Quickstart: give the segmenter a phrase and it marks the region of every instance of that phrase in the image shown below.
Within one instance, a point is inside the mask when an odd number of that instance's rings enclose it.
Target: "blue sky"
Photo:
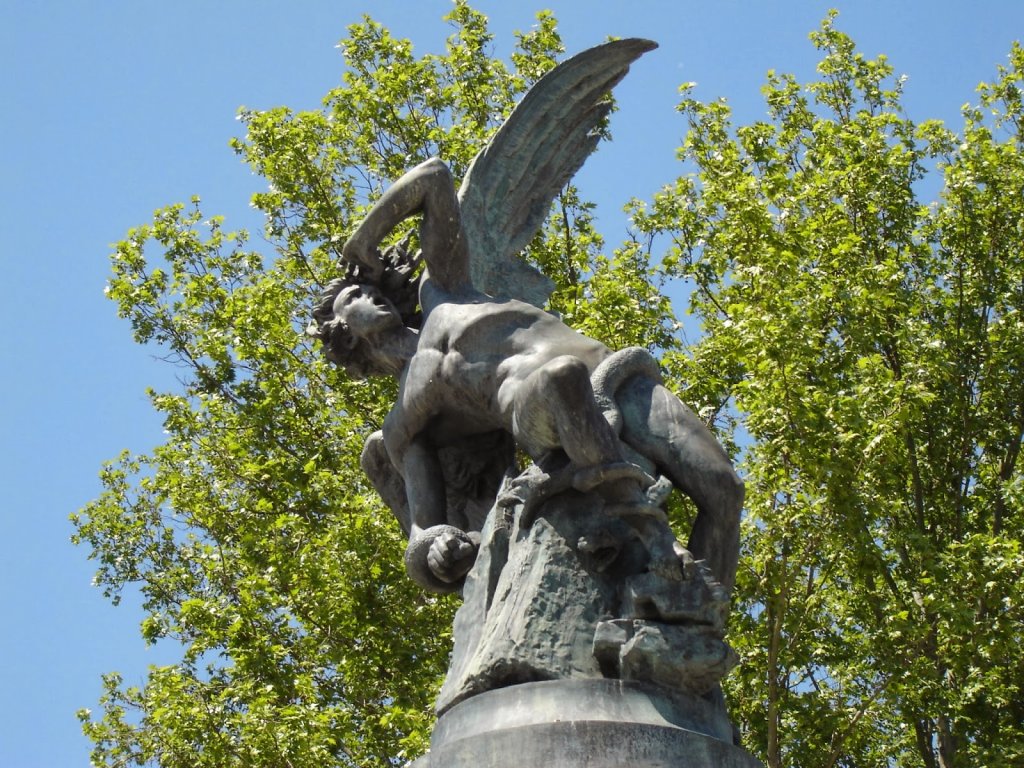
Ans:
[[[175,388],[174,372],[131,341],[130,330],[103,295],[111,243],[163,205],[202,195],[205,214],[226,214],[229,226],[260,230],[247,199],[262,186],[228,149],[238,106],[313,108],[342,74],[337,42],[364,11],[414,43],[418,53],[439,50],[450,30],[440,19],[450,6],[447,0],[309,0],[290,3],[181,0],[174,3],[3,0],[0,4],[0,148],[0,255],[3,279],[0,397],[0,612],[0,765],[15,768],[88,765],[88,746],[73,715],[77,707],[96,707],[101,673],[118,669],[129,683],[142,684],[147,665],[173,660],[173,648],[145,649],[137,628],[142,615],[132,594],[114,609],[89,582],[95,567],[70,542],[68,515],[99,493],[98,466],[125,448],[143,452],[162,441],[161,425],[144,395],[145,387]],[[618,91],[620,110],[612,120],[615,141],[591,158],[580,179],[585,195],[599,202],[598,219],[610,245],[619,241],[626,225],[619,208],[631,197],[647,197],[679,172],[673,156],[685,128],[673,109],[680,82],[698,81],[697,98],[727,97],[741,121],[764,116],[759,89],[769,68],[809,77],[818,58],[807,37],[832,5],[840,8],[839,24],[868,56],[886,52],[898,73],[907,73],[906,104],[912,119],[941,118],[958,127],[959,108],[1005,59],[1012,40],[1024,36],[1024,2],[997,0],[974,3],[845,0],[786,2],[655,0],[620,2],[479,0],[475,5],[490,16],[497,55],[508,55],[516,29],[528,29],[539,8],[554,10],[570,53],[599,42],[609,35],[651,37],[662,46],[639,61]]]

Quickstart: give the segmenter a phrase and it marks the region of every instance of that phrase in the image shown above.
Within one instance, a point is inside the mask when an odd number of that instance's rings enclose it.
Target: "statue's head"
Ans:
[[[325,288],[313,309],[313,321],[307,329],[307,334],[320,339],[327,359],[345,369],[350,376],[361,379],[373,375],[397,375],[414,350],[415,328],[419,327],[421,318],[417,303],[418,280],[415,275],[416,260],[408,255],[403,245],[390,248],[384,255],[384,273],[378,285],[365,280],[358,267],[350,267],[344,277],[334,279]]]
[[[314,320],[306,332],[322,340],[325,356],[332,362],[342,367],[355,378],[365,378],[370,375],[398,374],[402,367],[393,354],[397,338],[407,332],[398,311],[376,286],[350,282],[341,277],[328,284],[313,311]]]

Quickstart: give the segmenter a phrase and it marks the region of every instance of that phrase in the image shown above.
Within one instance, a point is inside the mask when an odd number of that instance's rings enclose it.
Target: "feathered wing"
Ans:
[[[602,122],[612,107],[606,95],[626,74],[632,61],[658,45],[648,40],[632,38],[610,42],[589,49],[565,61],[546,74],[530,90],[470,166],[459,192],[463,225],[468,240],[473,284],[490,295],[517,298],[542,307],[554,286],[548,278],[518,258],[519,252],[527,245],[542,224],[558,191],[570,180],[598,144]]]

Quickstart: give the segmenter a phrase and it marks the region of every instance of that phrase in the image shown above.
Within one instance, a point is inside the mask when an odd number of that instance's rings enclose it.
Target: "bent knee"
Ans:
[[[731,513],[738,521],[745,497],[745,483],[730,465],[727,474],[723,473],[724,475],[721,480],[724,495],[728,502],[728,507]]]
[[[589,370],[582,360],[572,355],[562,355],[547,362],[537,371],[538,377],[544,390],[551,388],[557,391],[564,391],[575,394],[576,389],[584,388],[587,392],[591,390]]]
[[[719,499],[718,507],[731,518],[739,519],[745,495],[745,485],[728,459],[723,455],[722,460],[709,469],[703,481]]]
[[[368,467],[375,467],[383,460],[390,462],[386,448],[383,434],[381,430],[377,430],[368,437],[364,444],[360,459],[360,466],[366,472]]]

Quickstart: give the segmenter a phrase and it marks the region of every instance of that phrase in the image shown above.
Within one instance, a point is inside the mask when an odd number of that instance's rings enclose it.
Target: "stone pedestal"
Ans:
[[[453,658],[436,706],[440,717],[432,734],[430,753],[413,764],[413,768],[518,768],[524,766],[666,768],[760,768],[760,763],[735,745],[719,682],[737,660],[723,637],[729,594],[677,543],[666,523],[656,518],[631,524],[611,511],[600,494],[569,489],[548,497],[533,515],[525,515],[523,504],[495,506],[481,531],[479,553],[463,587],[464,601],[455,618]]]
[[[413,763],[411,768],[521,768],[525,766],[557,766],[563,768],[763,768],[757,760],[732,743],[732,727],[723,708],[710,698],[686,696],[657,685],[609,679],[579,679],[526,683],[488,691],[455,705],[440,718],[431,738],[431,752]]]
[[[481,531],[480,550],[463,588],[464,601],[455,618],[453,654],[448,674],[435,706],[439,714],[486,691],[538,681],[590,679],[612,679],[651,683],[699,698],[713,690],[737,659],[723,638],[729,596],[696,562],[679,560],[674,565],[675,577],[648,571],[649,554],[631,525],[605,512],[600,496],[566,491],[547,501],[536,518],[525,525],[519,508],[507,511],[495,506]],[[658,530],[669,550],[675,539],[665,523]]]

